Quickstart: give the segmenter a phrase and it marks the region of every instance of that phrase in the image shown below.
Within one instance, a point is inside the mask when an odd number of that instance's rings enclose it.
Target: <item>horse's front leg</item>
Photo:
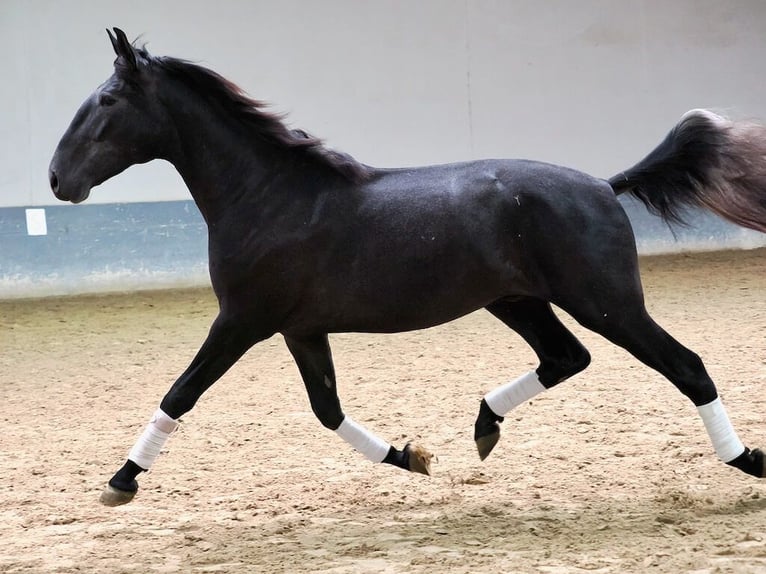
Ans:
[[[401,451],[378,437],[343,413],[337,393],[335,374],[327,334],[308,337],[295,338],[285,335],[286,343],[296,362],[306,387],[313,412],[325,427],[335,432],[343,439],[372,462],[392,464],[404,469],[429,475],[432,455],[421,447],[408,444]]]
[[[205,341],[186,371],[178,378],[164,398],[144,431],[131,450],[123,467],[114,475],[101,495],[101,502],[108,506],[117,506],[131,501],[138,488],[136,477],[151,467],[169,436],[178,425],[178,419],[192,408],[203,393],[231,367],[253,344],[274,334],[263,332],[249,323],[221,314],[215,320]]]

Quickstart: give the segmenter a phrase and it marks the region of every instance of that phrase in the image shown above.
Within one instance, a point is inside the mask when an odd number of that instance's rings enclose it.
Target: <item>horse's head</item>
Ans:
[[[49,167],[49,180],[54,195],[60,200],[78,203],[88,198],[91,189],[135,164],[148,162],[163,155],[169,127],[169,120],[157,92],[150,57],[146,52],[131,45],[123,31],[115,28],[113,33],[107,30],[116,55],[113,75],[93,92],[79,109],[57,147]]]

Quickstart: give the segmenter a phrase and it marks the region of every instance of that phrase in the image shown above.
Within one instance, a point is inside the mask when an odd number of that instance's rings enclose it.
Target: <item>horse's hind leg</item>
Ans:
[[[538,356],[540,363],[537,369],[488,393],[481,402],[479,414],[475,424],[474,436],[481,459],[486,459],[500,437],[499,423],[508,412],[539,393],[554,386],[586,368],[590,361],[590,354],[575,337],[558,319],[547,302],[536,298],[501,299],[487,306],[487,310],[522,336]]]
[[[377,463],[389,463],[404,469],[430,475],[430,462],[432,455],[422,448],[408,444],[401,450],[395,448],[343,413],[338,396],[334,369],[327,334],[305,337],[297,337],[285,335],[285,341],[298,367],[306,387],[313,412],[325,427],[336,432],[339,436],[371,461]]]
[[[641,297],[635,297],[623,290],[621,298],[610,297],[571,309],[561,306],[586,327],[597,332],[616,344],[624,348],[642,362],[664,375],[696,406],[705,426],[716,453],[722,461],[758,478],[766,476],[766,462],[763,452],[758,449],[752,451],[744,446],[735,432],[715,387],[698,355],[683,346],[653,321],[646,311]]]

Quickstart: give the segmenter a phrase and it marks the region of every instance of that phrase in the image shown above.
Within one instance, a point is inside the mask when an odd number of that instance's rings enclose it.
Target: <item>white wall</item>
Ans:
[[[605,177],[635,162],[653,147],[686,109],[711,106],[736,116],[766,119],[766,2],[759,0],[436,0],[420,1],[326,0],[322,1],[92,0],[0,0],[0,207],[55,204],[47,183],[47,165],[56,144],[81,101],[110,74],[113,55],[104,28],[118,25],[132,38],[142,33],[150,51],[199,61],[229,77],[257,98],[272,101],[278,110],[290,112],[290,121],[368,163],[387,166],[424,164],[490,156],[535,158],[565,164]],[[91,202],[153,201],[190,197],[169,165],[156,162],[133,168],[92,193]]]

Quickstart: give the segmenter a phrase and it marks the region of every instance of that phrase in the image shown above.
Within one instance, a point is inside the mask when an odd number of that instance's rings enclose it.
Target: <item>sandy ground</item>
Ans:
[[[116,509],[100,506],[97,498],[174,379],[182,371],[205,336],[216,307],[210,290],[191,290],[0,303],[0,573],[290,572],[381,573],[766,572],[766,484],[717,462],[694,408],[666,381],[622,351],[576,325],[572,327],[593,353],[593,365],[584,373],[514,411],[505,421],[501,442],[487,461],[479,462],[471,436],[479,400],[486,391],[535,366],[534,356],[519,338],[484,311],[432,330],[396,335],[347,334],[331,336],[344,410],[396,445],[415,439],[439,456],[431,478],[368,462],[313,419],[298,373],[279,336],[254,347],[188,414],[151,472],[140,477],[141,489],[133,503]],[[745,443],[766,447],[766,250],[643,259],[642,268],[649,310],[671,333],[702,356]]]

